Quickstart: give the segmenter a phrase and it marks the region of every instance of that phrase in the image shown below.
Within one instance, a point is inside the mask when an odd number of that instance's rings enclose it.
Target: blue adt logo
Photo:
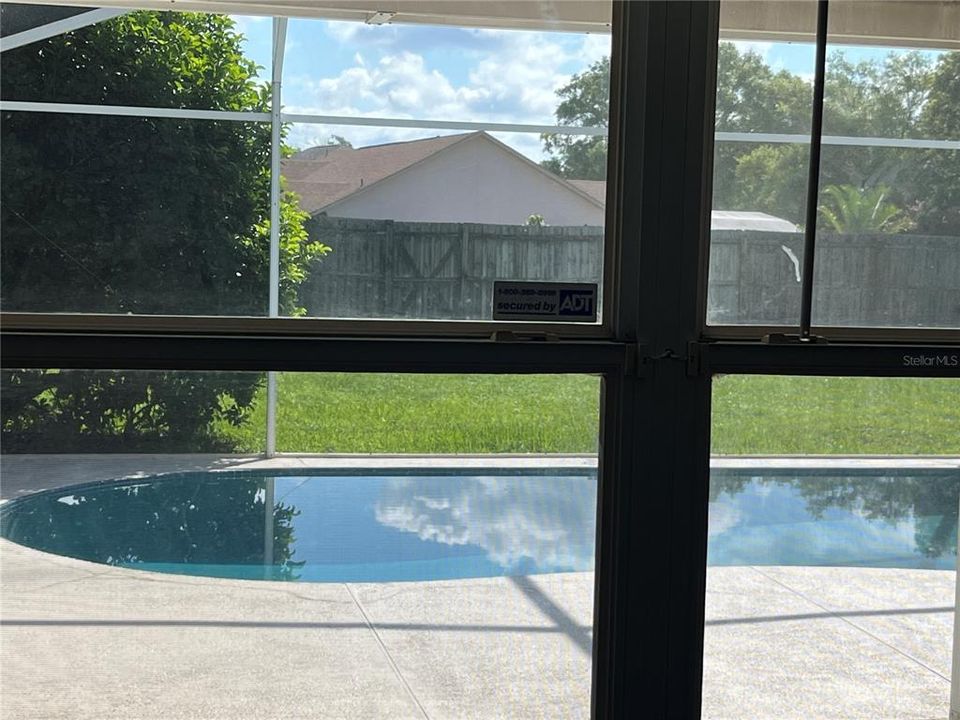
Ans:
[[[565,290],[561,289],[559,292],[559,306],[558,313],[560,316],[577,317],[592,317],[594,310],[594,294],[592,291],[576,290]]]

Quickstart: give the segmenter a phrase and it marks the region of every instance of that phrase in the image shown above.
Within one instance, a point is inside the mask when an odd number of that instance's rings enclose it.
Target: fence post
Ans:
[[[396,316],[391,307],[391,299],[393,295],[393,281],[396,252],[394,237],[394,222],[387,219],[384,223],[384,230],[380,240],[381,285],[380,304],[379,310],[381,317],[392,317]]]
[[[458,306],[465,319],[471,319],[466,307],[468,291],[466,287],[467,273],[467,267],[469,235],[469,229],[468,224],[463,223],[461,227],[459,254],[459,297]]]

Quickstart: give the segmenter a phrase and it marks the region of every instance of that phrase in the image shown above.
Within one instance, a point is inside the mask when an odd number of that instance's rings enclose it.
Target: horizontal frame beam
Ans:
[[[351,126],[411,128],[418,129],[480,130],[494,132],[507,132],[585,136],[606,136],[607,128],[599,127],[558,126],[553,125],[407,119],[403,118],[365,117],[287,113],[282,112],[280,118],[283,123],[297,123]],[[127,106],[0,100],[0,110],[12,111],[113,116],[235,121],[267,123],[271,121],[271,112],[209,110],[185,108],[161,108],[141,106]]]
[[[697,344],[692,350],[700,356],[691,360],[703,375],[739,374],[889,377],[925,377],[960,378],[960,341],[952,344],[837,344],[799,343],[778,345],[758,343],[735,343],[723,342]]]
[[[516,123],[507,123],[379,117],[364,117],[281,112],[281,122],[346,126],[528,133],[594,137],[608,135],[608,128]],[[13,111],[113,116],[235,121],[268,123],[272,120],[270,112],[208,110],[204,109],[101,105],[89,104],[0,100],[0,110]],[[880,147],[913,149],[960,150],[960,140],[839,136],[823,135],[823,145],[861,147]],[[720,131],[714,134],[716,142],[735,142],[765,144],[810,144],[810,136],[801,134]]]
[[[294,113],[283,112],[281,117],[283,122],[332,125],[386,127],[427,129],[476,130],[496,132],[509,132],[585,136],[606,136],[608,132],[606,127],[561,126],[540,124],[506,123],[430,120],[376,117],[358,117]]]
[[[493,333],[509,333],[517,337],[548,340],[574,338],[608,339],[610,332],[605,324],[411,319],[279,317],[136,315],[68,313],[0,313],[0,324],[5,332],[88,334],[112,334],[165,336],[174,335],[234,336],[389,337],[441,339],[489,339]]]
[[[162,108],[138,106],[117,106],[71,103],[57,103],[2,100],[0,104],[0,110],[30,112],[116,116],[143,118],[147,117],[154,118],[214,120],[270,123],[272,113],[266,112],[225,111],[181,108]]]
[[[623,373],[631,356],[632,346],[610,342],[555,342],[365,338],[303,338],[254,336],[212,337],[141,335],[126,336],[4,333],[0,356],[3,368],[248,371],[508,374]]]
[[[885,345],[903,344],[922,345],[931,345],[952,344],[960,342],[960,329],[955,329],[928,327],[896,327],[824,326],[812,325],[811,333],[831,343],[861,344],[870,343]],[[718,342],[757,343],[771,335],[796,333],[796,325],[707,325],[701,334],[701,340],[705,342]]]
[[[822,135],[822,145],[870,147],[955,150],[960,149],[960,140],[947,140],[873,137],[841,136]],[[716,142],[736,142],[786,144],[811,144],[810,134],[739,132],[717,131],[715,135]]]

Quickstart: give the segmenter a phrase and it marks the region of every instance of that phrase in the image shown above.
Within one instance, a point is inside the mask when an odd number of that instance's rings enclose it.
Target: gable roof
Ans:
[[[578,186],[578,181],[568,181],[550,172],[512,148],[482,131],[356,148],[344,146],[320,146],[301,151],[282,161],[282,169],[288,188],[299,195],[301,208],[313,215],[350,196],[367,190],[375,184],[409,169],[458,144],[473,138],[485,140],[547,177],[567,191],[581,197],[602,208],[604,201],[602,189],[600,197]]]
[[[342,146],[320,146],[301,151],[282,161],[282,172],[290,189],[301,197],[301,209],[312,214],[370,185],[407,168],[469,137],[475,133],[455,135],[357,148]]]
[[[566,182],[568,182],[600,203],[605,203],[606,199],[606,180],[585,180],[571,179]]]

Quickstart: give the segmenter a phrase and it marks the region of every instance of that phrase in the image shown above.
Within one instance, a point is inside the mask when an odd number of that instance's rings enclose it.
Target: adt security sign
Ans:
[[[597,305],[598,289],[596,284],[584,283],[563,283],[495,281],[493,297],[493,320],[522,320],[595,323],[597,319]]]

